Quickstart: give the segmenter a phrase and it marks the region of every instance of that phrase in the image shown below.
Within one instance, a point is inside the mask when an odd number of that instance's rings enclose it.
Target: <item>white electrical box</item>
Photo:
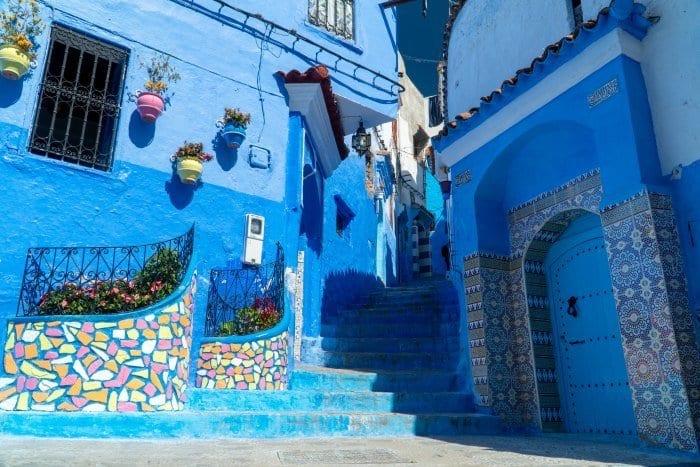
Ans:
[[[251,265],[260,265],[262,260],[262,252],[264,236],[265,221],[264,217],[252,214],[246,214],[246,226],[244,242],[243,263]]]

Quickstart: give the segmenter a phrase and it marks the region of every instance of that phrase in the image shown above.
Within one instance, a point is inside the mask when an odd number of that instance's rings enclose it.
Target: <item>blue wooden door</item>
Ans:
[[[589,214],[573,222],[549,251],[546,263],[548,285],[552,314],[553,336],[565,424],[569,432],[636,434],[636,426],[621,340],[619,325],[605,247],[599,217]]]

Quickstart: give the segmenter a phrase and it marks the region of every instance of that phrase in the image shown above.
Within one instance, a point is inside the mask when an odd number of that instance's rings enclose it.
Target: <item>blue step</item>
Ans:
[[[417,311],[409,309],[397,310],[383,310],[371,308],[373,309],[359,309],[338,311],[337,315],[328,320],[329,324],[333,322],[340,324],[363,323],[387,324],[396,323],[422,323],[459,322],[459,313],[456,311],[447,312],[441,311]]]
[[[346,391],[357,392],[367,391],[386,392],[447,392],[459,390],[458,379],[454,372],[446,371],[360,371],[317,367],[304,365],[298,365],[292,374],[289,388],[295,390],[324,390],[330,392]]]
[[[218,411],[235,410],[241,412],[305,412],[309,411],[346,412],[390,412],[413,414],[433,412],[438,406],[441,412],[473,412],[473,398],[466,393],[450,392],[404,393],[376,392],[329,392],[308,390],[304,391],[250,391],[191,389],[187,393],[187,405],[189,410],[200,411]]]
[[[0,428],[17,436],[57,437],[76,438],[112,437],[138,439],[168,438],[203,439],[327,437],[378,436],[452,436],[478,434],[496,434],[501,431],[499,421],[496,417],[480,414],[458,414],[444,413],[422,414],[323,412],[277,412],[263,413],[232,411],[203,412],[186,411],[177,413],[59,413],[25,412],[0,412]]]
[[[422,323],[398,323],[378,324],[357,322],[353,323],[335,325],[333,324],[322,324],[320,334],[323,336],[336,337],[426,337],[457,336],[460,328],[451,322],[444,322],[424,324]]]
[[[426,369],[433,370],[444,369],[454,369],[459,360],[459,354],[447,352],[432,353],[360,352],[331,352],[320,349],[306,348],[307,352],[303,356],[303,360],[306,364],[321,365],[326,367],[375,370],[419,370]]]
[[[437,338],[433,337],[413,338],[383,338],[379,337],[369,338],[351,338],[320,337],[316,338],[303,338],[302,345],[302,355],[305,348],[319,348],[326,351],[345,352],[361,352],[370,349],[379,352],[442,352],[446,349],[459,349],[460,342],[458,337],[451,337]]]

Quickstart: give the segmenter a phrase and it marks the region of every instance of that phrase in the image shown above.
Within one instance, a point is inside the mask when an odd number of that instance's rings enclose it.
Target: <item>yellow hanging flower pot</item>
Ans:
[[[195,184],[200,177],[203,171],[203,164],[197,159],[178,159],[177,164],[177,173],[183,184]]]
[[[10,80],[17,80],[24,76],[28,72],[30,65],[30,55],[15,45],[5,44],[0,47],[0,71],[3,77]]]
[[[212,160],[213,156],[204,152],[202,143],[192,143],[185,141],[184,143],[171,158],[175,165],[176,171],[182,183],[187,184],[194,184],[200,179],[203,169],[202,163]]]

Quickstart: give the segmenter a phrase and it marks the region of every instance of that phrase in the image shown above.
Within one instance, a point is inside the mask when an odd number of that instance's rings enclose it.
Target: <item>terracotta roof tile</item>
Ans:
[[[292,84],[305,83],[316,83],[320,84],[335,140],[341,159],[345,159],[349,155],[349,150],[345,144],[341,121],[341,116],[338,104],[332,89],[330,74],[327,67],[323,65],[317,65],[309,68],[304,72],[294,69],[288,72],[278,71],[276,74],[282,77],[286,83]]]

